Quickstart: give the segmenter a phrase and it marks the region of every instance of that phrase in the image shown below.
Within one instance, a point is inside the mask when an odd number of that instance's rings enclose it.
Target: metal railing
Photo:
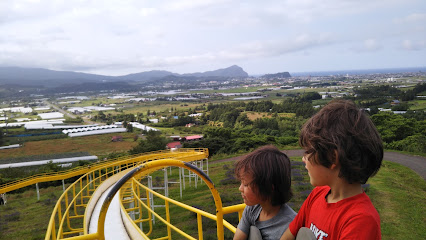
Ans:
[[[82,236],[78,236],[77,239],[92,239],[87,232],[86,216],[85,212],[87,204],[90,200],[94,191],[104,181],[110,177],[122,171],[147,162],[154,162],[157,160],[173,158],[174,159],[180,159],[184,161],[194,161],[206,158],[208,157],[208,149],[179,149],[179,151],[158,151],[136,156],[122,160],[118,160],[98,163],[90,168],[90,172],[83,175],[66,189],[57,202],[50,219],[45,239],[62,239],[83,234]],[[35,181],[33,179],[29,181]]]
[[[131,220],[133,225],[138,232],[140,237],[148,239],[152,231],[151,216],[154,215],[167,226],[167,235],[156,239],[172,239],[172,230],[176,232],[186,239],[196,239],[173,225],[170,220],[169,204],[173,204],[197,214],[198,239],[203,239],[202,220],[202,216],[216,221],[217,233],[217,239],[224,240],[224,226],[235,234],[236,228],[223,219],[223,215],[234,212],[238,212],[240,218],[245,205],[241,204],[223,208],[221,198],[212,181],[204,172],[188,162],[184,162],[179,160],[169,159],[162,159],[164,160],[150,161],[136,167],[130,171],[116,183],[108,193],[103,203],[98,220],[97,232],[69,238],[73,240],[86,239],[98,239],[102,240],[105,239],[104,231],[105,227],[105,221],[108,208],[116,193],[121,189],[128,189],[133,196],[137,198],[137,206],[130,209],[125,209],[122,203],[121,208],[126,212],[137,209],[141,210],[141,207],[149,211],[148,218],[144,219],[140,217],[134,220]],[[216,215],[206,212],[166,197],[152,190],[141,184],[135,176],[142,174],[145,175],[159,169],[170,166],[181,167],[194,172],[207,184],[213,197],[216,208]],[[146,203],[140,199],[141,188],[147,195],[151,193],[165,201],[166,218],[164,218],[152,210],[149,206],[149,197]],[[149,222],[150,228],[147,233],[143,232],[136,224],[140,222]],[[122,191],[121,198],[123,198],[129,191]],[[127,213],[128,221],[130,217]]]
[[[167,235],[156,239],[172,239],[172,230],[173,230],[186,239],[196,239],[173,225],[170,216],[170,204],[173,204],[179,207],[196,214],[197,220],[197,231],[198,239],[203,240],[203,230],[202,217],[208,218],[218,223],[221,217],[199,209],[180,202],[170,198],[166,197],[143,185],[136,178],[132,178],[129,182],[124,185],[120,191],[121,207],[123,211],[126,211],[128,220],[132,222],[134,227],[139,233],[142,236],[148,239],[153,231],[152,216],[153,215],[167,226]],[[223,207],[220,203],[219,209],[222,206],[222,210],[217,212],[222,214],[223,226],[218,225],[217,228],[222,230],[218,232],[218,236],[223,234],[223,227],[225,227],[235,234],[236,228],[231,224],[223,219],[223,215],[236,212],[239,212],[239,219],[241,219],[242,213],[245,207],[245,204],[240,204],[227,207]],[[166,218],[163,217],[150,208],[150,203],[151,199],[147,196],[151,194],[163,200],[166,214]],[[136,224],[143,223],[147,222],[149,227],[147,232],[142,231],[141,227]],[[139,212],[137,219],[132,219],[128,213],[135,210]],[[133,202],[134,207],[127,208],[123,205],[131,201]],[[143,218],[141,214],[144,208],[148,213],[148,218]],[[215,187],[208,183],[210,190]],[[212,195],[218,194],[217,191],[212,191]],[[143,191],[145,191],[145,197],[141,197]],[[215,201],[220,198],[218,195]],[[163,162],[168,160],[159,160]],[[217,203],[215,208],[218,208]]]
[[[127,161],[132,162],[138,162],[146,160],[152,160],[168,158],[176,158],[180,159],[185,158],[194,159],[198,159],[198,156],[194,156],[193,152],[198,152],[204,155],[206,159],[208,156],[208,150],[203,148],[199,148],[197,149],[180,149],[177,151],[164,150],[146,153],[120,157],[112,159],[104,160],[89,164],[91,165],[81,166],[64,171],[45,173],[34,175],[11,182],[0,185],[0,194],[5,193],[38,183],[45,182],[68,179],[73,177],[82,175],[97,169],[103,168],[107,166],[113,162]],[[186,157],[185,154],[189,154]],[[166,154],[167,156],[163,155]]]

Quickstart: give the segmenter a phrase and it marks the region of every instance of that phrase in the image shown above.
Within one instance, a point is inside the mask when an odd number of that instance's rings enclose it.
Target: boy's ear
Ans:
[[[330,169],[335,169],[335,168],[340,166],[339,157],[338,159],[338,154],[337,150],[334,150],[333,161],[332,166],[331,164]]]

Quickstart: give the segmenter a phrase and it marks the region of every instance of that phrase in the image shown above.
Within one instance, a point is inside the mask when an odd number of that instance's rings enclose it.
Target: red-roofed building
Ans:
[[[182,147],[182,143],[178,141],[176,141],[174,142],[168,143],[166,146],[167,149],[177,148],[181,148]]]
[[[188,136],[182,139],[184,141],[189,141],[187,142],[194,141],[198,141],[203,139],[203,136],[199,135],[194,135],[192,136]]]

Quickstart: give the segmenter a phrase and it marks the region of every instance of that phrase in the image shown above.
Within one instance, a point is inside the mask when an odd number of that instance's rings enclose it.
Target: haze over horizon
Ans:
[[[65,1],[61,2],[39,1],[6,1],[0,1],[0,66],[14,66],[89,73],[115,76],[154,70],[163,70],[179,73],[203,72],[238,65],[251,75],[281,72],[308,72],[388,68],[426,67],[426,44],[426,2],[419,0],[358,0],[327,0],[319,2],[314,0],[260,1],[211,0],[195,1],[186,0],[170,1]]]

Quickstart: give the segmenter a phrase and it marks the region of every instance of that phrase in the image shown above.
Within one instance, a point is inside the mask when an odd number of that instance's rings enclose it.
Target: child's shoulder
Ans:
[[[316,196],[317,195],[324,195],[328,194],[331,188],[328,186],[319,186],[315,187],[312,191],[310,195]]]
[[[245,211],[251,214],[255,214],[255,215],[260,213],[262,209],[261,205],[259,204],[258,204],[251,206],[247,206],[245,207]]]
[[[325,196],[329,193],[330,189],[330,187],[326,186],[318,186],[314,188],[309,195],[306,200],[305,199],[306,204],[310,205],[318,201],[316,200],[325,199]]]
[[[318,186],[314,188],[313,191],[313,192],[315,191],[319,192],[328,191],[331,189],[329,186]]]

